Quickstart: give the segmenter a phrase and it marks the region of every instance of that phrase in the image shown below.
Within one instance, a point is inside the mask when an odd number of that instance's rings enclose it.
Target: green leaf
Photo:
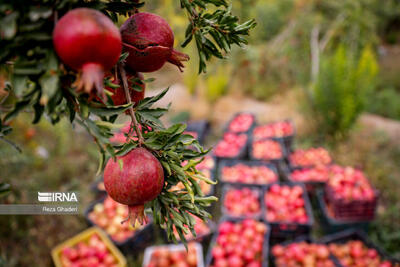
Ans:
[[[122,113],[130,108],[134,104],[130,103],[132,104],[126,104],[118,106],[89,106],[89,110],[93,113],[100,116],[108,116],[117,115]]]
[[[10,193],[11,189],[10,190],[10,185],[5,183],[0,183],[0,197],[4,197],[8,194]]]

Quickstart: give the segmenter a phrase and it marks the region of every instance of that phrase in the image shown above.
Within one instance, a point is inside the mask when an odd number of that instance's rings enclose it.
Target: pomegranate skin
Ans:
[[[138,78],[143,81],[144,80],[144,76],[140,73],[137,73],[133,74],[127,74],[130,95],[131,97],[131,101],[135,103],[134,107],[135,106],[136,106],[139,101],[143,99],[144,99],[145,91],[145,83],[140,84],[140,86],[142,90],[139,92],[133,89],[133,87],[134,83],[139,84],[137,82],[133,81],[133,79]],[[113,93],[114,94],[110,97],[113,101],[114,105],[122,105],[127,103],[127,102],[124,90],[123,89],[121,85],[119,88],[115,88],[115,89],[107,87],[105,89]],[[113,83],[118,85],[118,80],[114,79]]]
[[[111,159],[108,161],[104,171],[104,182],[105,188],[110,197],[120,203],[130,206],[143,206],[143,204],[156,198],[162,190],[164,183],[164,172],[161,164],[154,155],[144,148],[138,148],[134,149],[122,157],[118,157],[116,161]],[[120,168],[119,160],[122,160],[122,168]]]
[[[168,23],[160,16],[150,13],[143,12],[132,15],[120,28],[124,50],[130,53],[126,61],[126,64],[131,70],[141,72],[152,72],[161,68],[167,61],[175,65],[180,69],[184,66],[180,61],[186,61],[190,58],[185,54],[181,53],[173,49],[174,39],[174,34]]]
[[[72,69],[81,73],[80,80],[77,82],[78,90],[83,90],[88,93],[95,87],[100,94],[104,97],[102,87],[104,72],[110,70],[117,62],[121,53],[122,47],[121,36],[118,29],[109,18],[99,11],[87,8],[78,8],[70,11],[63,16],[57,23],[53,32],[53,43],[56,52],[63,62]]]

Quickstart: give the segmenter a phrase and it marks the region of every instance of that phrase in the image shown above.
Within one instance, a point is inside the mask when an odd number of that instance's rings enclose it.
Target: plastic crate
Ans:
[[[230,132],[238,134],[243,133],[248,134],[248,135],[252,133],[252,131],[256,124],[256,119],[255,115],[249,112],[237,112],[239,113],[235,113],[234,115],[229,121],[226,125],[224,129],[224,132]],[[242,114],[248,114],[252,116],[253,120],[252,124],[250,126],[246,131],[240,132],[234,132],[229,129],[230,125],[235,118],[239,115],[241,115]]]
[[[262,202],[263,193],[261,189],[257,186],[253,185],[225,185],[222,187],[221,206],[221,211],[223,216],[227,218],[238,218],[243,219],[247,218],[256,219],[256,220],[261,219],[263,213]],[[224,204],[227,191],[237,189],[243,189],[246,188],[250,189],[258,194],[258,198],[260,210],[259,213],[250,216],[240,215],[236,215],[232,214],[225,208]]]
[[[142,267],[147,267],[150,262],[151,258],[152,255],[155,250],[161,248],[165,248],[172,252],[175,251],[186,251],[186,249],[183,244],[179,244],[177,245],[167,245],[153,246],[146,248],[145,252],[144,253],[144,257],[142,265]],[[202,246],[198,243],[194,243],[195,249],[196,249],[197,259],[197,267],[204,267],[203,252]]]
[[[103,230],[108,236],[113,243],[120,248],[125,251],[130,251],[130,248],[133,247],[137,248],[139,251],[143,249],[150,244],[154,239],[154,230],[153,225],[149,217],[149,223],[144,226],[143,228],[136,231],[129,237],[123,241],[116,241]],[[89,213],[93,211],[95,205],[99,203],[103,203],[107,195],[100,199],[90,204],[85,211],[84,215],[86,220],[90,226],[95,226],[101,229],[101,227],[96,225],[96,223],[92,221],[89,217]]]
[[[370,220],[340,220],[333,217],[332,216],[327,209],[323,194],[324,194],[322,189],[316,191],[317,203],[319,210],[321,226],[322,226],[324,232],[329,234],[341,231],[352,228],[359,229],[366,231],[368,231]]]
[[[288,119],[284,120],[284,122],[289,122],[287,123],[291,124],[293,130],[293,134],[291,135],[280,137],[267,137],[275,140],[279,140],[283,142],[287,151],[292,151],[294,139],[296,133],[294,124],[292,120]],[[254,140],[255,140],[264,139],[262,138],[255,138],[253,133],[256,127],[259,126],[266,126],[275,123],[276,123],[280,121],[273,121],[268,123],[259,125],[255,125],[252,130],[252,135]]]
[[[243,221],[243,219],[236,219],[232,218],[222,217],[217,226],[217,230],[213,236],[208,249],[207,256],[206,254],[205,266],[208,267],[213,263],[212,250],[215,245],[217,238],[219,234],[219,226],[222,222],[227,221],[233,222],[235,223]],[[268,267],[269,265],[268,259],[269,253],[269,246],[270,232],[270,228],[267,224],[267,231],[264,236],[264,241],[262,250],[261,265],[263,267]],[[260,220],[256,220],[260,222],[262,221]]]
[[[366,233],[360,230],[356,229],[349,229],[344,231],[325,236],[318,241],[326,244],[335,243],[342,244],[348,241],[353,240],[360,240],[365,245],[369,248],[375,249],[378,253],[384,260],[388,260],[393,263],[400,264],[400,260],[390,256],[384,251],[379,247],[374,244],[368,237]],[[332,256],[339,267],[344,267],[336,257],[333,254]]]
[[[375,193],[373,200],[356,200],[348,201],[343,199],[337,198],[335,193],[331,187],[326,183],[324,193],[325,201],[329,204],[332,210],[334,217],[338,219],[367,220],[373,220],[375,216],[375,211],[377,206],[378,196],[378,192],[374,187],[373,189]]]
[[[247,183],[233,182],[231,182],[223,180],[222,176],[222,172],[224,167],[232,167],[239,164],[243,164],[244,165],[253,167],[258,166],[263,166],[268,168],[271,170],[275,173],[277,177],[277,182],[279,179],[279,174],[277,170],[276,166],[270,163],[261,161],[257,161],[237,160],[224,160],[218,163],[218,177],[220,182],[224,184],[239,185],[251,185],[264,186],[268,184]]]
[[[122,254],[115,246],[103,231],[99,228],[96,227],[92,227],[86,230],[63,242],[52,249],[51,253],[54,264],[57,267],[64,267],[61,262],[60,256],[63,249],[67,247],[72,247],[82,241],[88,240],[92,235],[97,234],[117,261],[118,267],[123,267],[127,266],[126,259]]]
[[[187,122],[187,127],[185,131],[192,132],[196,132],[198,136],[197,135],[197,139],[202,145],[208,133],[210,128],[210,124],[208,121],[204,120],[201,120],[197,121],[191,121]]]
[[[271,239],[275,242],[281,242],[287,240],[292,240],[300,236],[305,235],[309,235],[311,229],[314,222],[313,214],[310,201],[305,188],[303,184],[299,183],[274,183],[269,185],[265,188],[264,195],[267,194],[270,187],[275,184],[283,185],[287,185],[291,187],[297,185],[303,188],[303,194],[304,204],[306,212],[308,218],[308,222],[303,224],[299,223],[285,222],[271,222],[266,219],[267,206],[265,205],[264,196],[262,200],[263,215],[262,217],[265,222],[271,226]]]

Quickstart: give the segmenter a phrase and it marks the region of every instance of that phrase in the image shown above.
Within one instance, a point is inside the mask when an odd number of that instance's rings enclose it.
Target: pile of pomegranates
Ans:
[[[301,242],[291,243],[285,246],[279,245],[273,246],[271,252],[274,258],[275,266],[278,267],[286,267],[290,266],[307,267],[315,267],[319,266],[324,267],[334,267],[336,266],[330,258],[329,259],[330,254],[329,250],[327,246],[323,244],[308,243],[308,242],[303,241]]]
[[[286,121],[282,121],[278,122],[275,122],[268,124],[255,127],[253,131],[253,136],[254,140],[256,140],[268,138],[280,138],[290,136],[294,134],[294,130],[293,126],[290,122]]]
[[[362,171],[349,166],[345,167],[335,165],[330,168],[330,176],[327,185],[332,192],[335,199],[340,199],[346,201],[351,201],[355,200],[362,201],[372,201],[375,197],[375,193],[370,183]]]
[[[61,252],[60,260],[63,267],[82,266],[99,266],[116,267],[121,265],[118,260],[111,252],[107,246],[97,234],[93,234],[86,240],[81,241],[74,246],[64,247]]]
[[[278,160],[283,158],[284,154],[282,146],[278,141],[275,141],[270,139],[267,139],[263,140],[258,140],[253,142],[252,145],[252,156],[254,159],[261,160]]]
[[[257,189],[243,188],[238,189],[236,188],[231,188],[227,187],[229,188],[225,193],[223,204],[226,212],[228,216],[237,217],[242,217],[240,216],[249,217],[259,216],[261,212],[260,193]]]
[[[215,156],[220,157],[231,158],[238,157],[240,153],[244,150],[246,145],[247,139],[248,138],[246,134],[237,134],[228,132],[223,135],[223,139],[220,141],[218,143],[215,147],[214,152]]]
[[[292,166],[307,167],[319,165],[326,165],[331,163],[332,161],[331,157],[329,153],[325,148],[319,147],[320,148],[300,149],[299,149],[295,151],[289,156],[289,160]]]
[[[179,267],[177,266],[188,267],[198,267],[198,254],[197,250],[196,243],[188,243],[188,251],[182,246],[177,249],[177,247],[173,245],[171,246],[164,246],[154,247],[154,251],[150,254],[150,258],[149,263],[145,262],[143,266],[146,267],[163,267],[174,266]]]
[[[337,258],[343,266],[348,266],[367,267],[371,266],[382,267],[400,267],[400,264],[396,263],[392,263],[389,261],[382,259],[378,252],[374,248],[370,248],[365,245],[362,241],[358,240],[350,240],[345,243],[341,244],[337,243],[333,243],[329,244],[329,248],[331,253]]]
[[[238,133],[244,133],[250,130],[255,121],[254,115],[247,113],[240,113],[233,118],[229,124],[228,127],[227,131],[229,132]]]
[[[266,209],[266,220],[269,222],[283,222],[304,224],[308,222],[309,220],[307,212],[305,205],[305,200],[303,196],[304,192],[303,188],[298,185],[288,185],[272,184],[264,196],[264,201]]]
[[[212,260],[210,267],[230,266],[241,267],[260,267],[263,260],[263,248],[264,241],[268,228],[264,223],[251,219],[246,219],[240,222],[236,222],[224,221],[219,225],[218,234],[215,245],[211,248]]]
[[[291,172],[291,180],[297,182],[326,182],[329,178],[330,171],[330,167],[326,165],[318,165],[318,166],[307,168],[296,169]]]
[[[128,209],[122,204],[116,202],[107,195],[103,202],[98,203],[94,205],[93,210],[89,212],[88,217],[94,224],[101,228],[105,230],[110,237],[115,241],[120,243],[125,241],[136,234],[134,233],[144,227],[138,223],[133,227],[129,226],[129,224],[120,224],[128,215]]]
[[[256,184],[263,184],[263,185],[278,181],[278,176],[276,172],[266,166],[257,166],[247,165],[243,163],[241,163],[231,166],[223,166],[222,171],[221,180],[225,182],[237,183]]]

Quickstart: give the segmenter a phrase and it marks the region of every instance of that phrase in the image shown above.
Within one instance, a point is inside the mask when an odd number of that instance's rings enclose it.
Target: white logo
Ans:
[[[75,192],[69,193],[68,191],[67,193],[61,192],[38,192],[38,201],[41,202],[78,202],[77,197]]]

